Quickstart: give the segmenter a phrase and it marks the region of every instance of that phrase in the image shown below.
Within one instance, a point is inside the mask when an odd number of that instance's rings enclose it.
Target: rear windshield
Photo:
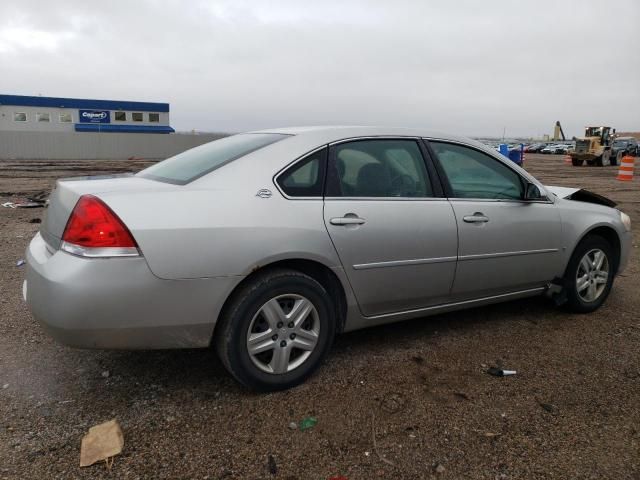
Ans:
[[[184,185],[236,159],[287,137],[289,135],[279,134],[239,134],[214,141],[186,151],[147,168],[136,174],[141,177],[175,184]]]

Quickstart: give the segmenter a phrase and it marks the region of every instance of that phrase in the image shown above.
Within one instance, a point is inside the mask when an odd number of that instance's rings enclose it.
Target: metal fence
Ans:
[[[27,159],[34,160],[54,160],[99,159],[122,160],[134,158],[149,159],[163,159],[194,147],[228,135],[221,133],[193,134],[184,133],[168,134],[104,133],[48,132],[24,132],[0,131],[0,159],[7,160]]]

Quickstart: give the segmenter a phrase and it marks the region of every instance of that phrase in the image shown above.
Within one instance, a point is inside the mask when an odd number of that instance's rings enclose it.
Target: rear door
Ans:
[[[439,186],[432,183],[435,173],[430,174],[423,153],[424,148],[419,139],[395,138],[375,138],[345,141],[330,147],[324,209],[325,225],[334,244],[363,314],[368,316],[419,308],[448,301],[455,271],[457,248],[457,228],[451,204],[436,191]]]
[[[459,238],[458,264],[452,294],[456,300],[481,297],[543,286],[554,278],[560,258],[561,220],[555,204],[545,198],[533,201],[523,201],[526,182],[515,169],[486,153],[469,146],[454,143],[430,141],[429,144],[436,157],[441,175],[456,216]]]

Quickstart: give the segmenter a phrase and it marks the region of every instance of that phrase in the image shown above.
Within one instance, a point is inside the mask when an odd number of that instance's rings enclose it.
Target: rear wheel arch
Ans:
[[[296,258],[276,261],[256,268],[240,282],[234,288],[227,297],[220,311],[218,318],[222,318],[225,312],[233,303],[237,295],[243,291],[247,285],[272,272],[280,270],[287,270],[299,272],[307,275],[315,280],[326,290],[329,295],[329,300],[333,307],[335,312],[336,324],[336,334],[343,331],[347,313],[347,306],[346,293],[343,284],[333,271],[325,265],[317,261],[305,259]],[[210,340],[211,345],[216,336],[220,322],[216,320],[216,324]]]

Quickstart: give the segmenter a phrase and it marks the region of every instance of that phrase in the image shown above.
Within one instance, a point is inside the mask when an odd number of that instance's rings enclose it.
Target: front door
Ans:
[[[561,231],[561,220],[555,205],[545,199],[534,201],[523,201],[525,182],[518,172],[509,165],[479,150],[458,144],[432,141],[430,145],[435,152],[448,186],[448,194],[456,216],[459,235],[458,264],[452,294],[456,300],[479,297],[539,287],[553,280],[560,257]]]
[[[368,139],[345,142],[332,146],[330,150],[324,211],[325,224],[350,282],[361,310],[365,317],[419,308],[446,302],[449,298],[455,272],[457,249],[457,228],[451,204],[444,198],[434,196],[434,189],[417,139]]]

